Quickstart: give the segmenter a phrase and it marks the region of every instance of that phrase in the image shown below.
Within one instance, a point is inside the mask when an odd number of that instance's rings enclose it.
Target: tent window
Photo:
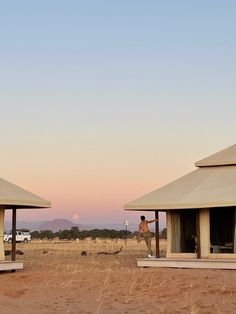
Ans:
[[[231,208],[214,208],[210,209],[210,237],[211,249],[211,253],[233,253],[234,232],[235,220],[235,208]]]
[[[184,210],[180,212],[180,216],[181,234],[181,252],[186,253],[195,253],[196,251],[196,243],[195,238],[196,240],[196,211],[194,210]]]

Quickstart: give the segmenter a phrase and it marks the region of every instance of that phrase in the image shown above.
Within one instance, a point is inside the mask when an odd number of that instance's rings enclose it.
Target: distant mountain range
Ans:
[[[35,222],[17,221],[17,228],[20,229],[22,228],[29,229],[32,231],[50,230],[54,232],[56,232],[60,230],[69,230],[73,227],[78,227],[80,231],[81,230],[91,230],[91,227],[80,224],[76,224],[66,219],[54,219],[56,220],[40,222]],[[10,230],[11,228],[11,222],[6,221],[4,226],[5,230]]]
[[[23,228],[28,229],[32,231],[51,230],[51,231],[56,232],[60,230],[69,230],[73,227],[78,227],[79,230],[103,229],[108,229],[123,230],[125,229],[124,224],[89,224],[91,225],[76,224],[66,219],[55,219],[51,221],[28,222],[24,221],[17,221],[17,228],[19,229]],[[128,227],[128,230],[132,231],[136,231],[138,228],[138,224],[134,223],[130,223]],[[4,226],[5,231],[8,231],[12,229],[11,224],[11,222],[7,221],[5,221]],[[164,223],[160,220],[160,230],[161,230],[165,227]],[[154,232],[154,224],[150,224],[150,230]]]
[[[69,230],[73,227],[78,227],[79,230],[88,230],[92,229],[88,226],[87,226],[80,224],[76,224],[66,219],[56,219],[52,221],[46,221],[41,224],[38,231],[43,230],[50,230],[54,232],[56,232],[60,230]]]

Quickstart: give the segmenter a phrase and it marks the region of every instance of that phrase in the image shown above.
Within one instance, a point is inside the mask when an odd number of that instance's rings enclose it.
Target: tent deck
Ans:
[[[17,270],[23,269],[23,261],[1,261],[0,264],[0,271],[4,271]]]
[[[139,258],[141,259],[137,259],[137,266],[140,267],[144,267],[177,268],[189,268],[210,269],[236,269],[236,260],[230,259],[183,259],[161,258],[152,258],[154,259],[146,258]]]

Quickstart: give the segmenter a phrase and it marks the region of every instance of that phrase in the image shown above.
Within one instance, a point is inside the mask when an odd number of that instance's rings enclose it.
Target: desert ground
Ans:
[[[0,272],[0,313],[4,314],[15,313],[31,314],[68,313],[72,314],[95,313],[105,314],[120,313],[144,313],[148,314],[165,313],[236,313],[236,270],[203,270],[155,268],[137,268],[136,263],[137,258],[146,256],[145,242],[138,243],[134,240],[127,240],[126,245],[124,240],[84,240],[82,241],[34,241],[24,244],[17,244],[17,249],[22,250],[25,254],[16,258],[24,261],[24,270],[19,270],[14,273]],[[123,247],[118,255],[96,254],[100,252],[113,252],[118,250]],[[161,241],[161,253],[165,253],[165,242]],[[81,255],[81,251],[86,251],[88,255]],[[10,245],[6,244],[6,249],[10,249]]]

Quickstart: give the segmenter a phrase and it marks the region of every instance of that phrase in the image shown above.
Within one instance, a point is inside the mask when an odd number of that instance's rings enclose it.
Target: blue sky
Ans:
[[[51,200],[54,205],[53,210],[35,214],[30,211],[21,213],[22,218],[33,219],[59,217],[69,218],[78,214],[84,222],[101,219],[109,222],[123,218],[122,204],[192,170],[195,161],[235,143],[235,136],[236,92],[234,84],[236,78],[235,1],[16,1],[6,2],[0,1],[0,62],[1,68],[0,83],[1,133],[0,137],[2,149],[1,164],[1,176]],[[88,190],[93,196],[93,203],[88,196]],[[75,194],[76,189],[83,192]],[[85,183],[88,189],[83,191]]]

